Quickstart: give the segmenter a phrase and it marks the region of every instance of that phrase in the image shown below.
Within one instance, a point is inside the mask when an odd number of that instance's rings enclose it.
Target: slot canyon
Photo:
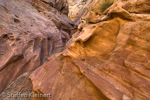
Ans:
[[[150,0],[0,0],[0,100],[150,100]]]

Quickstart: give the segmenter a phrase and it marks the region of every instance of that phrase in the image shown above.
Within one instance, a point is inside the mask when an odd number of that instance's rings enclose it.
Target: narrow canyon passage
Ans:
[[[150,37],[150,0],[79,0],[81,1],[73,0],[0,0],[0,100],[150,100],[150,45],[149,41]]]

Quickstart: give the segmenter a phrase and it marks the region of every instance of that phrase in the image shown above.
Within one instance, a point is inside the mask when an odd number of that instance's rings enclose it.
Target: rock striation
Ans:
[[[30,72],[34,70],[38,67],[42,65],[52,53],[61,51],[61,48],[63,48],[68,40],[70,39],[71,35],[71,30],[74,26],[74,23],[67,17],[68,11],[68,5],[67,0],[56,0],[58,1],[52,0],[0,0],[0,93],[9,85],[21,75],[26,72]]]
[[[67,43],[66,48],[63,52],[56,54],[52,56],[40,67],[35,70],[29,77],[31,81],[32,85],[32,91],[39,93],[51,93],[51,98],[45,98],[51,100],[150,100],[150,41],[150,19],[148,9],[150,2],[147,0],[115,0],[112,6],[105,10],[102,15],[98,17],[98,21],[91,23],[85,23],[85,25],[78,29],[78,30]]]
[[[32,93],[32,85],[29,80],[28,78],[29,78],[30,73],[27,72],[21,75],[14,81],[1,93],[0,98],[2,100],[30,100],[29,93]],[[20,93],[20,94],[24,94],[21,98],[21,96],[16,97],[18,96],[16,95]],[[12,94],[15,96],[10,97],[11,95]],[[27,94],[28,94],[28,96],[24,96]]]

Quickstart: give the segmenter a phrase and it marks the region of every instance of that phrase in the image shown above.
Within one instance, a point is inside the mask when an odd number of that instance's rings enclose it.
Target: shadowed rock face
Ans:
[[[62,48],[70,38],[70,29],[73,28],[73,22],[65,15],[68,14],[68,6],[67,1],[63,0],[59,0],[59,2],[52,2],[54,6],[54,7],[49,5],[50,1],[46,0],[0,0],[0,93],[13,81],[17,78],[17,77],[26,72],[31,72],[44,63],[44,58],[50,56],[52,52],[57,49]]]
[[[29,95],[29,93],[32,93],[32,86],[31,81],[30,83],[28,76],[29,78],[30,73],[26,72],[28,73],[25,73],[20,76],[13,82],[1,93],[0,98],[2,100],[30,100]],[[12,94],[16,94],[19,93],[17,94],[21,93],[19,94],[28,94],[28,97],[25,98],[25,95],[24,96],[24,98],[21,98],[21,95],[20,97],[18,96],[17,98],[17,95],[15,99],[15,97],[10,97],[12,98],[9,97],[12,92]]]
[[[127,3],[127,2],[132,3],[132,0],[118,0],[109,8],[103,13],[106,14],[101,16],[98,21],[93,24],[87,24],[83,26],[80,32],[76,32],[69,41],[66,46],[66,49],[61,53],[56,54],[50,57],[45,64],[35,70],[29,77],[31,80],[33,87],[32,91],[36,92],[45,93],[51,93],[51,98],[48,100],[150,100],[150,42],[149,44],[150,36],[150,22],[149,13],[141,14],[141,12],[145,12],[144,8],[134,8],[135,11],[139,11],[138,14],[133,13],[129,10],[125,10],[123,5]],[[149,1],[141,0],[140,1],[143,5],[145,1],[149,6]]]
[[[68,7],[68,1],[66,0],[32,0],[32,1],[32,5],[38,10],[40,11],[51,10],[49,9],[54,8],[64,14],[68,15],[69,10],[68,9],[69,5]],[[30,2],[31,0],[27,0]]]

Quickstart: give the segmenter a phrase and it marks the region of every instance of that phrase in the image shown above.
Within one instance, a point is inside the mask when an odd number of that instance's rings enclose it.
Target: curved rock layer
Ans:
[[[103,13],[107,14],[99,17],[99,22],[93,24],[89,24],[84,26],[81,32],[76,32],[71,39],[67,44],[66,49],[62,52],[54,55],[49,58],[45,64],[35,70],[30,76],[31,81],[33,86],[33,91],[36,93],[41,93],[45,94],[47,93],[51,93],[51,98],[46,99],[53,100],[150,100],[150,37],[150,18],[148,13],[144,14],[143,12],[148,11],[140,6],[138,8],[134,7],[134,11],[139,11],[139,14],[133,13],[129,10],[124,8],[126,3],[132,3],[136,0],[118,0],[109,8]],[[150,5],[149,0],[138,0],[142,4]]]
[[[59,2],[57,2],[46,0],[0,0],[0,93],[13,81],[19,76],[24,73],[26,72],[30,72],[34,70],[45,62],[48,57],[49,56],[58,49],[63,47],[70,38],[70,33],[71,33],[70,29],[74,26],[73,22],[65,15],[68,14],[68,6],[67,1],[63,0],[59,0]],[[51,2],[53,3],[53,7],[51,3]]]

